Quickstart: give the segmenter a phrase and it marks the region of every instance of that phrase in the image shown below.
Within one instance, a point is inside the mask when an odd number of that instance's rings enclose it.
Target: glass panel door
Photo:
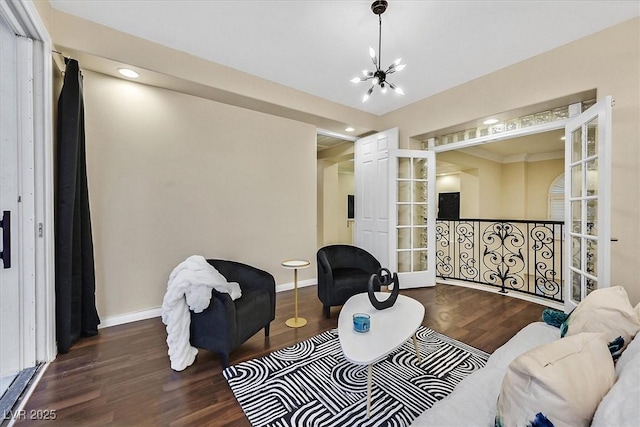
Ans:
[[[429,151],[413,150],[396,150],[394,158],[394,169],[395,183],[392,187],[394,191],[390,198],[394,201],[393,213],[393,228],[391,232],[393,236],[394,248],[391,265],[395,266],[399,279],[402,288],[429,286],[435,285],[435,204],[433,200],[435,193],[435,154]]]
[[[569,122],[565,129],[566,146],[565,175],[569,177],[565,182],[566,205],[565,220],[567,225],[566,252],[568,256],[565,295],[565,310],[570,311],[587,295],[596,288],[609,286],[610,225],[608,221],[610,208],[610,159],[611,97],[606,97],[583,113]]]

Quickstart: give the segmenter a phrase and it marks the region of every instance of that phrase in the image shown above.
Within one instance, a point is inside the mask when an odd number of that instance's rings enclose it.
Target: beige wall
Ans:
[[[279,283],[291,281],[290,273],[280,268],[280,260],[291,257],[315,258],[317,188],[315,126],[172,92],[85,72],[90,195],[96,248],[98,308],[103,317],[156,307],[160,304],[170,269],[191,253],[238,259],[270,271]],[[640,301],[640,287],[633,265],[640,256],[640,131],[640,19],[636,19],[493,73],[378,118],[261,81],[171,50],[171,56],[157,46],[49,9],[42,12],[55,44],[121,61],[201,84],[211,84],[224,91],[235,91],[275,105],[337,121],[351,122],[379,129],[399,128],[401,148],[410,148],[415,136],[479,118],[595,88],[599,98],[612,94],[616,100],[613,117],[612,235],[620,240],[612,245],[612,283],[625,285],[634,304]],[[496,204],[490,189],[500,184],[500,176],[490,180],[477,177],[477,198],[483,203]],[[315,277],[315,268],[300,270],[301,280]],[[477,216],[492,214],[486,210]]]
[[[301,257],[311,260],[315,258],[316,168],[315,127],[178,93],[138,84],[91,72],[84,73],[88,175],[95,248],[98,310],[102,318],[160,306],[169,274],[176,265],[191,254],[238,260],[268,271],[281,283],[292,282],[291,272],[280,267],[280,262],[287,258]],[[315,267],[299,271],[301,281],[315,276]]]
[[[319,247],[331,244],[339,243],[340,237],[340,232],[337,226],[341,219],[340,210],[338,168],[338,164],[328,161],[319,161],[318,163],[322,168],[322,178],[321,189],[318,190],[320,202],[317,210],[321,211],[322,221],[318,228],[322,231],[317,243]]]
[[[480,191],[477,171],[464,171],[459,174],[460,180],[460,187],[464,189],[465,197],[461,196],[460,205],[460,212],[461,218],[480,218]]]
[[[501,197],[502,185],[502,164],[500,163],[467,154],[460,151],[450,151],[437,154],[437,160],[460,165],[467,174],[464,181],[460,181],[461,203],[461,217],[463,213],[462,207],[465,206],[465,213],[472,213],[468,208],[475,202],[477,205],[477,210],[472,217],[478,216],[482,218],[499,218],[502,214]]]
[[[339,237],[340,243],[349,244],[353,244],[354,234],[353,236],[354,226],[353,221],[347,221],[348,208],[347,195],[355,195],[355,181],[353,172],[339,172],[338,177],[338,190],[339,194],[338,198],[339,202],[338,211],[339,214],[337,227],[339,231]]]
[[[336,244],[353,244],[353,224],[347,222],[347,194],[354,194],[355,186],[353,173],[341,173],[339,164],[328,160],[318,160],[318,197],[317,218],[318,224],[317,241],[318,247]]]
[[[500,192],[501,198],[501,218],[516,219],[526,219],[527,207],[527,164],[524,162],[518,162],[514,163],[509,163],[502,165],[502,177],[501,181],[502,187]]]
[[[461,191],[461,184],[460,173],[453,173],[436,177],[436,192],[439,193],[457,192]]]
[[[551,185],[560,175],[564,173],[564,159],[555,159],[552,160],[527,163],[527,217],[530,219],[549,219],[548,195]]]
[[[557,177],[564,172],[564,160],[560,159],[532,162],[517,162],[501,164],[489,161],[457,152],[439,153],[440,158],[446,158],[448,162],[464,161],[466,166],[473,165],[474,168],[454,174],[438,176],[436,182],[436,192],[460,192],[460,218],[511,219],[523,219],[544,220],[548,219],[548,194],[550,186]],[[482,199],[481,194],[491,193],[490,203]],[[494,175],[500,177],[500,181],[493,179]],[[490,205],[495,203],[497,209]],[[480,182],[484,183],[481,190]]]
[[[626,22],[464,84],[385,115],[381,119],[381,128],[400,127],[400,147],[408,147],[412,137],[491,115],[589,90],[596,89],[599,100],[610,94],[616,101],[612,117],[612,157],[611,216],[612,236],[620,239],[612,245],[611,284],[625,286],[633,303],[640,302],[640,285],[634,265],[640,257],[640,185],[640,136],[640,17]]]

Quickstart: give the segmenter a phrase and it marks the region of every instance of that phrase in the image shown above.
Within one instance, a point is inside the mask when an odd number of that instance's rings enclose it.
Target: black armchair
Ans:
[[[209,306],[200,313],[191,312],[190,341],[192,346],[218,353],[222,364],[225,369],[229,364],[229,354],[261,329],[265,329],[265,337],[269,336],[269,329],[270,323],[275,317],[275,280],[271,274],[248,265],[232,261],[213,259],[206,260],[213,266],[230,282],[238,282],[243,295],[234,302],[228,293],[221,293],[213,289]]]
[[[330,318],[330,307],[344,304],[353,295],[367,291],[369,278],[379,270],[381,266],[375,257],[363,249],[348,245],[332,245],[318,249],[317,256],[318,284],[317,286],[318,296],[323,305],[323,310],[326,318]],[[376,290],[380,290],[379,283]]]

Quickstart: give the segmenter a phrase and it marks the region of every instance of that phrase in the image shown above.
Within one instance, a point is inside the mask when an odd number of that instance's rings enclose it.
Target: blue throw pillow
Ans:
[[[569,315],[565,314],[564,312],[548,308],[543,310],[542,315],[542,320],[549,325],[560,328],[562,324],[566,321]]]
[[[528,423],[526,427],[554,427],[554,425],[545,415],[539,412],[535,416],[535,418]],[[499,417],[496,417],[495,422],[495,427],[508,427],[503,425]]]
[[[544,415],[540,412],[538,413],[537,413],[534,419],[529,423],[527,427],[554,427],[554,424]]]

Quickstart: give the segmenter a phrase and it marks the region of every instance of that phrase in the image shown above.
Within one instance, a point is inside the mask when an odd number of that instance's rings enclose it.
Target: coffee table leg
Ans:
[[[372,364],[368,364],[368,386],[367,407],[367,418],[371,417],[370,416],[371,408],[371,399],[372,379]]]
[[[412,337],[413,341],[417,356],[419,362],[421,362],[421,356],[419,352],[417,340],[415,333]]]

